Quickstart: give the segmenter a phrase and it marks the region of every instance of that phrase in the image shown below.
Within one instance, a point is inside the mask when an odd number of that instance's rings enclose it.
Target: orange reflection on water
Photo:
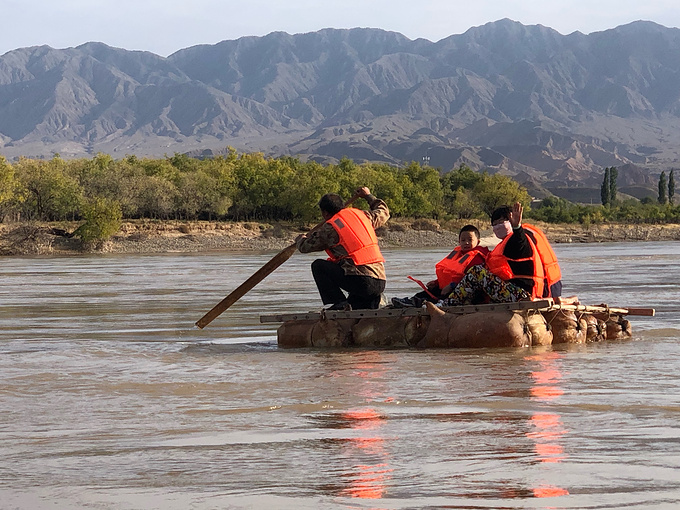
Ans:
[[[370,408],[363,408],[361,409],[355,409],[346,411],[342,413],[342,417],[351,422],[353,429],[363,430],[379,428],[384,420],[381,414],[374,409]]]
[[[353,498],[372,499],[380,499],[384,497],[393,469],[388,465],[389,454],[385,447],[385,440],[378,432],[385,423],[387,418],[373,408],[367,407],[358,409],[352,409],[342,413],[342,417],[350,424],[351,429],[362,432],[357,437],[349,439],[347,443],[350,447],[348,453],[353,456],[368,456],[379,461],[372,463],[359,463],[354,466],[348,487],[341,492]],[[367,402],[382,400],[386,402],[393,401],[391,397],[385,398],[379,380],[388,365],[380,363],[383,354],[375,351],[364,353],[360,362],[356,365],[358,369],[356,375],[360,383],[357,388],[357,394],[365,398]]]
[[[358,437],[349,439],[350,453],[354,450],[363,454],[381,458],[383,461],[372,464],[358,464],[353,468],[357,471],[352,474],[350,484],[342,493],[355,498],[370,499],[379,499],[383,497],[386,491],[386,483],[391,477],[392,470],[387,462],[389,456],[385,448],[385,442],[383,438],[374,434],[362,435]],[[341,415],[350,423],[352,429],[365,432],[378,430],[386,420],[376,409],[369,408],[348,410]]]
[[[533,359],[538,359],[541,369],[530,372],[535,384],[530,390],[532,398],[543,401],[551,401],[563,394],[563,390],[558,385],[561,380],[562,376],[558,369],[554,363],[554,356],[548,356],[544,357],[533,357]]]
[[[535,441],[534,448],[540,462],[547,463],[554,463],[561,462],[565,457],[562,446],[557,442],[561,436],[565,434],[559,415],[543,413],[538,413],[531,416],[530,421],[534,430],[525,435]]]
[[[543,498],[560,496],[569,495],[569,492],[565,489],[553,486],[542,486],[533,489],[534,497],[539,498]]]
[[[563,394],[563,390],[556,386],[533,386],[530,391],[533,399],[540,400],[548,401],[553,400]]]
[[[369,499],[380,499],[384,497],[386,490],[386,482],[390,479],[392,470],[388,468],[388,464],[384,463],[383,464],[367,465],[363,465],[357,466],[358,470],[357,476],[353,480],[350,486],[343,491],[347,495],[354,498]]]
[[[560,415],[553,412],[534,412],[529,419],[531,430],[525,435],[534,441],[534,449],[540,463],[561,463],[566,457],[563,447],[559,443],[560,438],[567,432],[563,425]],[[564,390],[559,386],[562,376],[556,361],[561,356],[555,352],[526,358],[539,363],[539,370],[530,372],[534,383],[530,390],[531,399],[539,402],[550,403],[564,394]],[[568,490],[550,484],[543,484],[532,489],[535,497],[542,498],[569,495]]]

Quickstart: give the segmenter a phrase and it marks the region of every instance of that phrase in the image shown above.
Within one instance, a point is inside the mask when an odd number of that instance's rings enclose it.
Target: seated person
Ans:
[[[488,248],[480,246],[480,232],[474,225],[464,225],[459,232],[459,245],[446,257],[435,265],[437,279],[427,283],[427,289],[420,292],[411,297],[401,298],[394,297],[391,301],[394,308],[413,307],[420,307],[426,301],[437,303],[442,297],[446,297],[463,277],[468,268],[477,265],[483,264],[489,252]]]
[[[319,228],[307,234],[300,235],[296,240],[298,250],[302,253],[306,253],[325,250],[330,257],[326,259],[317,259],[312,264],[312,273],[323,303],[330,306],[328,310],[378,309],[386,281],[384,260],[378,245],[375,229],[386,223],[390,215],[386,203],[372,195],[367,187],[357,189],[356,194],[366,200],[369,206],[368,211],[345,206],[340,195],[329,193],[320,198],[319,207],[325,223]]]
[[[523,206],[518,202],[511,208],[506,206],[498,208],[492,213],[491,220],[494,233],[501,241],[488,256],[485,265],[475,266],[470,269],[442,303],[449,306],[470,304],[481,290],[491,302],[510,302],[551,297],[563,302],[568,300],[561,300],[561,273],[557,259],[544,234],[536,227],[529,225],[522,226]],[[567,299],[573,302],[575,297]]]

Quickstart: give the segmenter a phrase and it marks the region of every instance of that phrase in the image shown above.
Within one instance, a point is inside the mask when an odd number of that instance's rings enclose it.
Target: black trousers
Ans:
[[[323,304],[336,304],[346,301],[355,309],[379,309],[381,295],[385,288],[385,281],[367,276],[345,275],[344,270],[337,264],[328,260],[318,259],[313,262],[311,267],[313,276],[322,300]],[[343,290],[348,292],[348,296],[344,294]]]
[[[424,290],[415,294],[414,296],[423,300],[435,303],[439,301],[442,297],[441,294],[441,290],[437,284],[434,288],[428,290],[436,297],[434,299],[429,293]]]
[[[437,284],[434,289],[430,289],[430,292],[436,296],[436,299],[434,299],[426,292],[424,290],[414,295],[414,296],[424,300],[425,301],[429,301],[435,303],[441,299],[447,298],[441,294],[441,290]],[[482,304],[486,302],[487,296],[482,292],[476,292],[471,299],[471,304]]]

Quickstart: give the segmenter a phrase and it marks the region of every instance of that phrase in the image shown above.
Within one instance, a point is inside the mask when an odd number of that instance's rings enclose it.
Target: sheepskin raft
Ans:
[[[625,309],[606,306],[560,305],[549,299],[544,300],[439,308],[428,302],[424,308],[414,308],[343,311],[328,311],[267,316],[260,316],[261,323],[282,322],[277,331],[278,346],[286,348],[476,348],[541,346],[563,343],[585,343],[629,338],[632,334],[631,323],[626,319],[627,315],[654,315],[654,310],[647,308]]]

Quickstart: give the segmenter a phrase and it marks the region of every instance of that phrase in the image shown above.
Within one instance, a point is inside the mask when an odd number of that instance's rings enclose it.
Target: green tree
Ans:
[[[610,205],[611,201],[610,200],[610,170],[607,166],[604,171],[603,181],[601,187],[601,202],[603,206]]]
[[[173,215],[177,192],[176,186],[171,182],[159,176],[151,175],[140,180],[137,198],[139,215],[143,217],[157,219],[168,219]]]
[[[563,198],[555,197],[548,197],[543,199],[539,206],[528,213],[527,217],[551,223],[580,223],[586,225],[602,222],[604,219],[602,212],[605,206],[580,205],[572,203]]]
[[[324,167],[313,160],[300,165],[292,177],[288,187],[283,192],[280,198],[282,202],[289,211],[292,217],[306,221],[320,221],[320,212],[318,206],[319,199],[327,192],[338,192],[337,185],[329,167]],[[345,195],[345,199],[350,197]]]
[[[362,173],[362,167],[356,164],[347,157],[343,157],[337,165],[331,165],[329,169],[334,177],[336,183],[337,189],[330,189],[326,192],[336,192],[346,199],[350,198],[358,187],[363,184],[364,180]]]
[[[47,221],[74,219],[78,216],[83,196],[83,190],[77,180],[68,174],[66,162],[57,156],[50,161],[41,161],[21,158],[15,167],[24,198],[22,206],[26,218]]]
[[[186,219],[197,219],[200,213],[210,209],[210,203],[214,201],[217,194],[213,180],[203,172],[200,171],[196,172],[190,172],[182,175],[175,197],[176,201],[175,207],[178,217]]]
[[[442,187],[445,189],[455,190],[461,187],[467,189],[472,189],[482,178],[482,174],[476,172],[466,165],[461,163],[460,167],[449,172],[442,177]]]
[[[609,188],[609,193],[610,197],[609,202],[612,205],[616,203],[617,197],[617,181],[618,171],[616,167],[610,167]]]
[[[2,212],[5,208],[15,197],[15,189],[17,185],[14,169],[6,160],[3,156],[0,156],[0,222],[2,219],[3,214]]]
[[[251,154],[243,154],[235,161],[234,168],[235,181],[237,190],[235,194],[234,201],[231,212],[237,220],[242,219],[250,219],[255,218],[259,208],[264,204],[264,199],[267,192],[266,188],[268,179],[266,175],[266,167],[267,163],[262,153],[253,153]]]
[[[200,164],[200,160],[195,158],[190,157],[185,154],[175,153],[172,157],[166,158],[170,163],[170,164],[183,173],[187,173],[196,172]]]
[[[104,198],[96,198],[83,204],[82,209],[82,216],[85,222],[74,231],[75,236],[81,239],[83,243],[96,243],[106,240],[118,231],[121,225],[122,215],[120,205],[115,201]]]
[[[176,185],[181,177],[180,169],[174,166],[171,159],[165,159],[161,160],[155,159],[145,158],[136,162],[140,165],[146,175],[164,179]]]
[[[472,191],[477,183],[482,180],[482,175],[472,170],[466,165],[462,164],[459,168],[452,170],[441,177],[442,197],[442,203],[445,212],[461,219],[467,219],[475,217],[482,213],[481,207],[479,203],[474,197]]]
[[[404,190],[405,181],[395,167],[382,163],[362,164],[362,172],[364,180],[361,184],[367,186],[375,196],[379,197],[389,204],[390,211],[393,216],[405,216],[408,206]]]
[[[236,181],[234,173],[234,163],[237,158],[235,150],[230,148],[228,155],[225,158],[221,156],[214,158],[203,160],[201,166],[201,170],[211,178],[215,186],[214,193],[211,193],[208,198],[207,209],[205,213],[210,220],[213,216],[220,217],[224,217],[228,212],[233,203],[236,192]]]
[[[668,200],[670,204],[673,204],[673,199],[675,192],[674,170],[672,168],[669,175],[668,184]]]
[[[405,211],[406,215],[414,217],[437,217],[442,204],[442,193],[439,172],[434,168],[427,166],[423,167],[418,162],[412,162],[404,169],[399,169],[398,171],[402,178],[400,180],[402,184],[406,206]]]
[[[144,172],[139,159],[134,156],[129,156],[119,160],[111,162],[103,173],[96,187],[84,185],[86,189],[85,195],[90,199],[99,197],[117,201],[120,205],[124,218],[137,218],[143,215],[142,211],[143,207],[141,194],[144,187],[143,182],[149,178]]]
[[[521,202],[528,211],[531,202],[531,198],[526,189],[521,186],[515,181],[507,176],[498,174],[490,175],[484,173],[481,180],[474,186],[473,193],[480,206],[481,210],[490,217],[493,211],[500,206],[510,205],[516,202]]]
[[[452,192],[447,192],[445,198],[445,211],[458,219],[469,219],[477,217],[481,214],[480,202],[476,199],[472,190],[460,187]]]
[[[666,171],[662,171],[659,178],[658,187],[658,203],[663,205],[667,203],[668,199],[667,198],[667,193],[668,185],[665,172]]]

